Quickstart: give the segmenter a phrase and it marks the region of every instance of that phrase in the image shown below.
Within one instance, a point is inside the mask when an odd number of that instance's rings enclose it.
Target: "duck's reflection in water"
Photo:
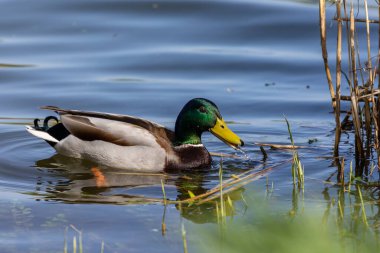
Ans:
[[[118,204],[122,205],[144,203],[163,203],[163,197],[162,184],[164,184],[165,194],[168,199],[180,201],[189,198],[191,193],[198,195],[205,193],[208,189],[207,186],[216,184],[210,184],[210,175],[209,170],[185,171],[169,173],[141,173],[134,171],[117,170],[96,165],[87,161],[65,157],[57,154],[47,159],[37,161],[35,164],[38,169],[51,172],[52,176],[45,177],[40,177],[37,181],[36,194],[38,198],[48,201],[60,201],[68,203],[91,203]],[[219,200],[204,203],[200,205],[183,203],[180,208],[176,203],[176,208],[180,210],[183,217],[197,223],[216,222],[216,206],[220,205]],[[237,201],[241,200],[241,194],[244,189],[241,189],[229,194],[229,199],[233,204]],[[235,208],[229,204],[226,207],[226,216],[232,216],[235,212]]]

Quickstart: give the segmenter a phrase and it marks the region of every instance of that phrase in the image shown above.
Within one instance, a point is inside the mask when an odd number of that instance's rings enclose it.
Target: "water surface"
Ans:
[[[204,1],[18,1],[3,1],[0,11],[0,117],[0,236],[1,252],[63,252],[64,230],[71,224],[83,231],[85,252],[99,252],[101,241],[105,242],[105,252],[182,252],[180,225],[182,218],[187,226],[204,226],[215,223],[215,205],[184,209],[181,215],[176,205],[163,206],[160,202],[162,198],[161,179],[165,182],[166,195],[173,200],[187,198],[189,189],[197,195],[218,184],[219,158],[215,158],[211,171],[176,174],[139,176],[98,168],[106,180],[100,181],[93,164],[59,155],[45,143],[28,134],[23,127],[37,117],[42,118],[52,113],[37,109],[45,104],[68,108],[134,115],[152,120],[171,128],[180,109],[192,97],[206,97],[218,105],[223,116],[246,143],[245,151],[250,159],[246,159],[211,135],[206,133],[202,138],[209,151],[240,155],[242,159],[224,159],[224,172],[226,177],[263,165],[261,152],[255,142],[289,144],[284,115],[290,120],[296,143],[308,147],[301,151],[306,177],[305,202],[323,209],[329,201],[325,194],[337,195],[337,190],[321,182],[332,176],[334,180],[336,169],[331,159],[334,124],[319,46],[318,7],[315,1]],[[271,173],[267,179],[274,184],[272,196],[274,208],[292,210],[292,183],[289,164],[284,164]],[[265,177],[240,189],[234,200],[236,219],[245,215],[241,194],[248,198],[255,194],[261,195],[266,193],[266,179]],[[268,149],[267,167],[292,157],[290,151]],[[353,148],[348,142],[341,150],[348,157],[352,156]],[[161,224],[165,209],[166,236],[161,234]],[[69,241],[77,233],[72,229],[68,230]],[[345,135],[342,141],[347,141],[350,135]]]

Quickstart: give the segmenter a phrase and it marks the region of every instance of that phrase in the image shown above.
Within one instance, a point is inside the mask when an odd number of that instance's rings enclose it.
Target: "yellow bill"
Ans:
[[[243,146],[244,142],[233,132],[229,129],[223,119],[221,119],[217,118],[216,125],[212,128],[210,128],[210,132],[213,134],[228,145],[237,150],[238,146]]]

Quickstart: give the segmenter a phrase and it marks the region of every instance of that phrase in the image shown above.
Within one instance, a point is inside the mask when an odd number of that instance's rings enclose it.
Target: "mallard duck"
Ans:
[[[45,106],[40,109],[52,110],[59,114],[60,120],[53,116],[45,118],[43,126],[39,126],[38,118],[34,122],[34,127],[27,125],[27,131],[37,137],[44,139],[60,154],[71,157],[89,160],[99,164],[115,168],[145,171],[160,171],[174,169],[183,169],[207,167],[211,162],[211,156],[200,140],[203,132],[209,131],[228,145],[235,149],[245,144],[237,135],[228,128],[221,115],[218,108],[212,101],[202,98],[196,98],[189,101],[180,112],[176,120],[174,132],[156,123],[136,117],[125,115],[62,109],[54,106]],[[50,127],[48,122],[52,120],[58,121],[54,126]]]

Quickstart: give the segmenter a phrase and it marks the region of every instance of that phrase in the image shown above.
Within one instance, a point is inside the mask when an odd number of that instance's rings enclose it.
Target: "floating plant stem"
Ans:
[[[292,161],[292,159],[288,159],[286,160],[263,169],[259,171],[257,167],[246,171],[230,179],[224,181],[222,186],[223,190],[223,194],[231,192],[240,188],[245,185],[266,175],[275,169],[276,169],[283,165]],[[218,185],[204,193],[191,198],[186,199],[179,201],[170,201],[170,203],[187,203],[196,202],[196,206],[212,200],[216,199],[220,197],[220,185]]]

